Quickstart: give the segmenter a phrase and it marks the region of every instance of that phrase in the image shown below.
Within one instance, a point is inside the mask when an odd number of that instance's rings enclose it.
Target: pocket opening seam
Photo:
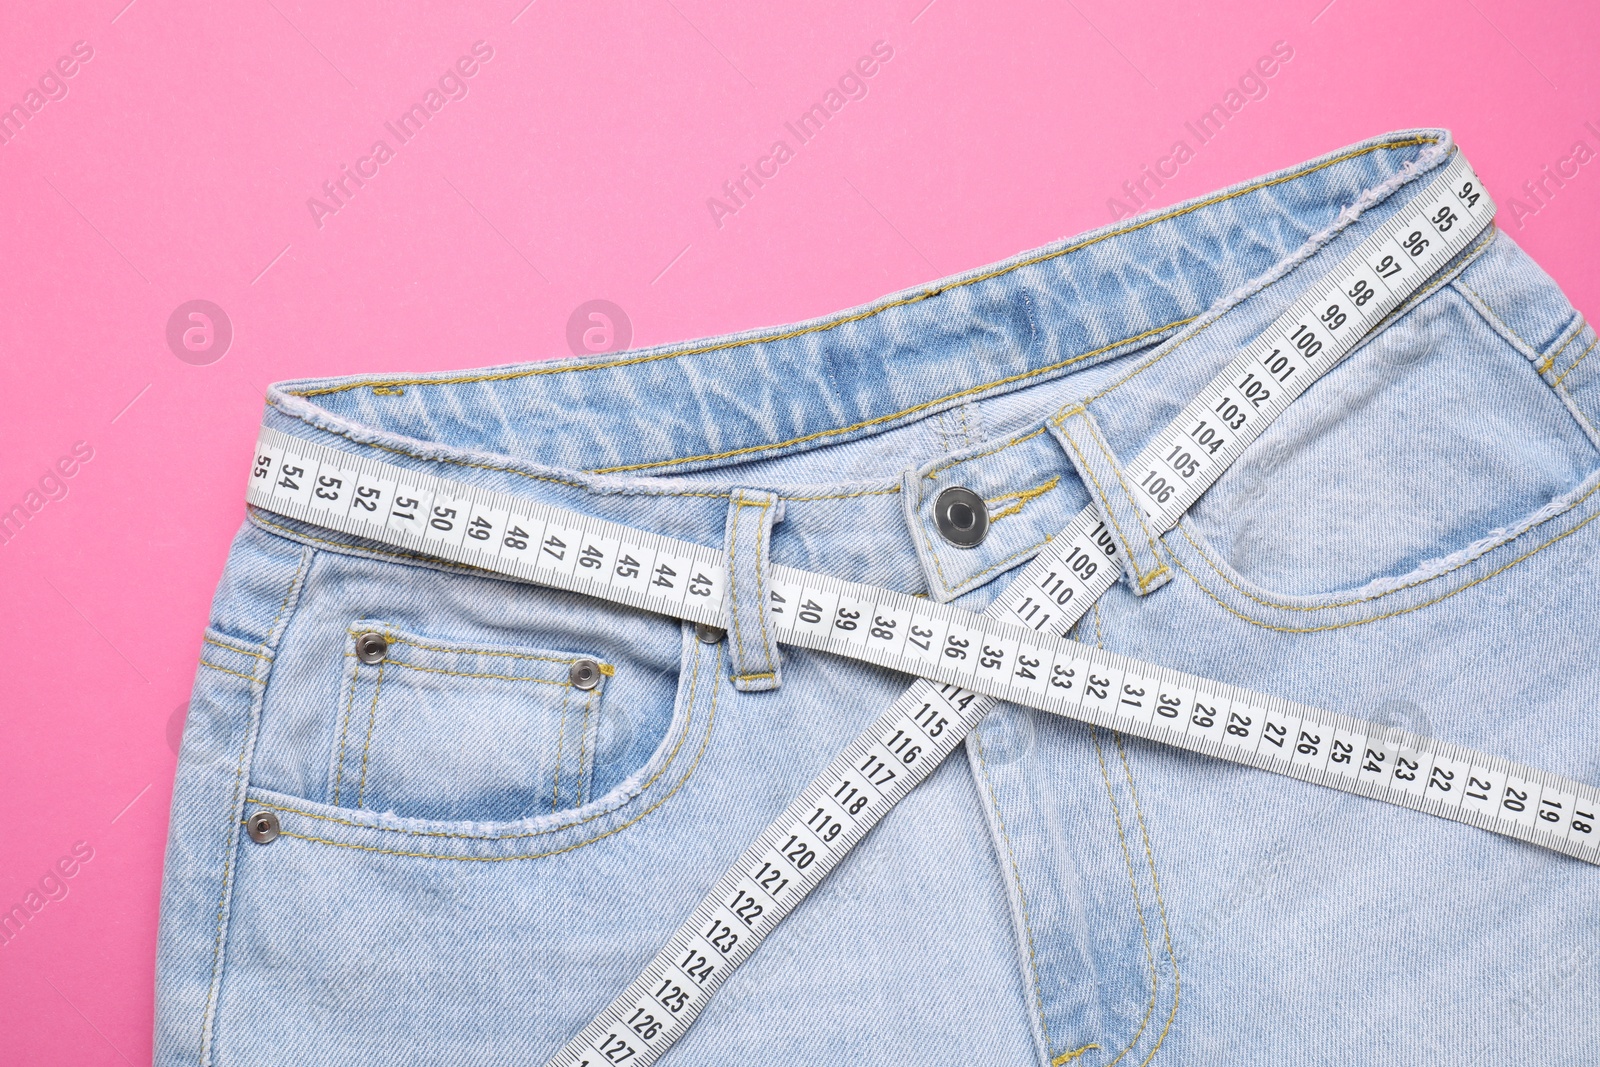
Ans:
[[[617,804],[570,823],[533,831],[511,834],[475,834],[445,831],[411,830],[399,827],[377,825],[320,814],[290,805],[262,800],[260,806],[312,819],[363,830],[372,830],[415,837],[489,841],[518,840],[561,832],[611,814],[632,800],[646,793],[674,764],[695,720],[694,709],[698,684],[699,660],[696,656],[685,701],[687,712],[683,726],[667,758],[651,777],[632,793],[620,799]],[[458,857],[425,853],[394,853],[445,859],[472,859],[476,857]],[[305,838],[342,847],[362,848],[317,838]],[[528,856],[508,857],[477,857],[495,859],[540,858]],[[714,689],[710,713],[714,720],[716,693]],[[721,654],[719,650],[717,668],[720,673]],[[706,725],[708,742],[711,725],[709,721]],[[371,851],[388,852],[381,849],[367,849]]]
[[[1344,629],[1384,620],[1424,609],[1490,580],[1547,548],[1582,530],[1600,517],[1599,511],[1580,522],[1489,572],[1425,601],[1381,614],[1345,622],[1299,627],[1279,625],[1254,618],[1231,605],[1199,579],[1169,548],[1168,552],[1199,589],[1226,611],[1243,621],[1262,628],[1286,633],[1310,633]],[[1225,582],[1243,595],[1267,607],[1303,611],[1316,611],[1350,606],[1375,600],[1406,589],[1417,588],[1462,568],[1477,560],[1465,561],[1456,567],[1405,586],[1388,590],[1370,597],[1336,604],[1310,605],[1275,604],[1244,589],[1210,559],[1202,548],[1184,530],[1184,535],[1204,562]],[[1571,506],[1576,506],[1600,490],[1600,482]],[[1500,548],[1511,542],[1513,538],[1493,547]],[[1569,507],[1560,514],[1571,512]]]
[[[484,672],[460,671],[412,663],[392,657],[395,649],[409,647],[448,655],[495,657],[569,665],[591,657],[580,654],[565,656],[487,648],[430,644],[395,631],[389,624],[374,619],[371,626],[352,625],[345,631],[351,640],[373,628],[381,627],[388,644],[388,652],[379,664],[363,746],[356,807],[363,810],[372,742],[386,669],[391,666],[421,672],[452,677],[528,682],[560,687],[563,691],[552,790],[552,813],[560,810],[561,772],[570,697],[574,687],[570,677],[555,679]],[[338,807],[341,797],[349,724],[362,663],[348,644],[343,658],[354,663],[346,687],[345,707],[341,718],[331,802]],[[597,690],[590,690],[586,698],[578,758],[578,807],[584,803],[585,773],[583,762],[587,755],[587,733]],[[595,660],[603,677],[612,677],[617,673],[613,665]]]
[[[472,862],[502,862],[546,858],[570,852],[602,840],[629,828],[664,805],[693,777],[710,742],[714,725],[717,699],[721,688],[714,683],[720,675],[722,654],[719,649],[713,680],[713,687],[705,734],[689,768],[670,790],[650,806],[623,823],[581,841],[542,853],[501,856],[465,856],[382,848],[341,841],[283,830],[281,836],[357,851],[406,857]],[[481,836],[404,830],[399,828],[366,825],[315,814],[290,806],[259,801],[260,806],[320,820],[362,828],[402,833],[411,836],[451,837],[493,841],[537,836],[571,828],[616,810],[597,813],[575,823],[521,835]],[[687,726],[674,747],[673,754],[651,779],[654,783],[675,759],[682,742],[688,735]],[[647,786],[634,795],[642,795]]]
[[[423,672],[458,677],[504,680],[516,682],[527,682],[571,688],[572,684],[569,680],[559,680],[525,676],[518,676],[489,673],[454,671],[441,668],[428,667],[400,660],[385,658],[380,666],[390,666]],[[354,658],[354,653],[346,653],[347,658]]]
[[[476,655],[570,664],[590,657],[579,654],[568,656],[551,655],[529,652],[516,652],[495,647],[451,646],[430,644],[395,631],[383,623],[385,636],[390,646],[400,645],[449,654]],[[608,676],[614,675],[616,669],[613,665],[597,660],[602,674]],[[345,631],[352,637],[358,636],[371,627],[359,629],[353,626]],[[351,650],[344,653],[348,657],[355,655]]]
[[[1511,527],[1511,535],[1490,545],[1473,557],[1462,560],[1454,566],[1401,585],[1368,595],[1335,602],[1312,604],[1295,604],[1272,600],[1247,589],[1227,573],[1212,557],[1212,553],[1191,535],[1188,520],[1182,520],[1176,528],[1208,567],[1237,592],[1262,606],[1279,610],[1308,612],[1356,606],[1419,587],[1446,576],[1507,545],[1538,526],[1575,510],[1600,491],[1600,480],[1585,492],[1572,500],[1564,507],[1522,530]],[[1476,581],[1481,582],[1575,532],[1600,515],[1596,514],[1577,526],[1554,537]],[[1168,554],[1176,557],[1168,547]]]

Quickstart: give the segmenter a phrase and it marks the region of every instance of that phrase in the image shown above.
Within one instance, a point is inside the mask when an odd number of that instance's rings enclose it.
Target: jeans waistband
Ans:
[[[348,449],[375,449],[388,459],[708,544],[720,543],[729,495],[738,488],[776,492],[789,506],[772,558],[950,600],[1029,558],[1090,499],[1048,429],[1069,408],[1088,405],[1114,452],[1130,460],[1233,355],[1364,237],[1402,207],[1455,148],[1446,130],[1414,130],[1378,137],[1290,169],[842,313],[794,325],[610,355],[430,374],[370,375],[279,383],[268,392],[268,425]],[[948,484],[964,484],[986,498],[997,521],[979,551],[954,550],[932,534],[931,498]],[[860,537],[898,526],[899,541]]]

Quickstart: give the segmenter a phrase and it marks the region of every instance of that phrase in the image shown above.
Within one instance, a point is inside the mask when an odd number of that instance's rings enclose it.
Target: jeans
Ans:
[[[542,1064],[634,977],[743,848],[910,679],[853,661],[694,627],[251,511],[235,541],[212,610],[179,761],[163,890],[157,981],[157,1064]],[[1600,872],[1581,862],[1449,821],[1004,704],[769,937],[662,1062],[674,1065],[1392,1063],[1594,1064],[1600,1039]],[[287,382],[271,389],[266,422],[287,433],[660,533],[981,610],[1092,497],[1050,423],[1082,404],[1114,454],[1128,461],[1251,339],[1415,194],[1455,146],[1443,130],[1384,135],[1280,173],[846,312],[790,326],[605,356],[444,373]],[[1153,549],[1171,581],[1118,583],[1078,625],[1076,638],[1156,662],[1464,744],[1590,782],[1600,779],[1600,612],[1593,597],[1600,559],[1600,365],[1595,332],[1508,236],[1491,227],[1297,401]],[[983,497],[991,527],[977,548],[958,547],[938,531],[932,500],[951,485]],[[262,808],[279,816],[281,836],[259,845],[243,822]],[[1374,189],[1380,201],[1355,219],[1344,208]],[[596,661],[598,684],[579,686],[576,661]],[[361,653],[370,633],[388,648],[376,664]]]

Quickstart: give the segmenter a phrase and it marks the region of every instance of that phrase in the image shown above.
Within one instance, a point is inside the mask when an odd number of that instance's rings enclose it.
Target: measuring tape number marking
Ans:
[[[1085,509],[982,615],[879,588],[783,566],[772,567],[770,617],[778,642],[832,652],[918,676],[919,680],[842,752],[750,846],[635,981],[550,1061],[552,1067],[652,1064],[684,1033],[718,986],[891,808],[934,769],[1001,699],[1448,818],[1600,863],[1600,790],[1455,745],[1149,664],[1060,638],[1121,575],[1121,562],[1094,509]],[[264,428],[247,492],[250,503],[292,518],[456,562],[697,622],[725,625],[721,551],[348,453]],[[1231,362],[1128,467],[1131,485],[1153,531],[1163,534],[1281,412],[1491,222],[1495,207],[1458,151],[1410,204],[1353,251]]]

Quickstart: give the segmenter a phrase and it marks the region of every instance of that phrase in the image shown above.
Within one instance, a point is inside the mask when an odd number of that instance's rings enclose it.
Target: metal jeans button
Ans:
[[[385,657],[388,646],[387,640],[383,634],[369,631],[361,633],[356,637],[355,644],[357,658],[362,662],[368,664],[375,664],[381,662]]]
[[[599,663],[593,659],[583,658],[572,662],[569,672],[569,682],[576,688],[582,690],[592,690],[598,686],[602,674]]]
[[[698,623],[695,630],[696,636],[701,643],[714,644],[721,641],[726,635],[726,631],[719,627],[706,623]]]
[[[281,833],[279,819],[272,810],[258,810],[249,816],[246,821],[247,831],[252,840],[260,844],[267,844],[277,839]]]
[[[989,519],[987,507],[982,498],[968,488],[952,485],[943,490],[936,496],[933,509],[937,527],[944,539],[957,548],[967,549],[977,547],[986,537],[989,527]]]

